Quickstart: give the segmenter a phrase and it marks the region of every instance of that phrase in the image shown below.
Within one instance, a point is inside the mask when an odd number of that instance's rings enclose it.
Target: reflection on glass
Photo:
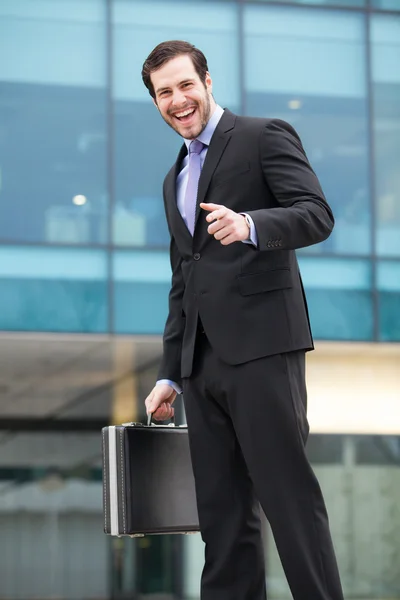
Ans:
[[[365,64],[364,16],[356,13],[283,7],[257,6],[245,6],[245,62],[246,110],[248,114],[263,117],[277,117],[289,121],[299,133],[311,163],[317,174],[336,218],[336,226],[329,240],[310,251],[316,252],[327,251],[341,253],[369,254],[370,248],[370,222],[368,174],[367,113]]]
[[[374,15],[371,22],[372,54],[373,95],[374,116],[376,200],[377,204],[376,210],[377,218],[376,240],[377,252],[380,256],[400,255],[400,165],[399,161],[400,151],[400,44],[400,18]]]
[[[102,0],[84,1],[78,6],[76,1],[35,3],[35,9],[29,0],[6,2],[0,8],[0,54],[5,57],[0,66],[1,99],[0,110],[0,156],[1,178],[0,201],[0,239],[72,244],[107,243],[106,117],[105,68],[105,4]],[[87,199],[85,205],[78,205],[72,199],[78,195],[84,195]]]
[[[205,53],[214,83],[214,95],[218,102],[234,111],[239,109],[239,71],[237,6],[233,3],[217,2],[178,2],[116,0],[113,4],[114,48],[114,87],[113,91],[115,135],[115,204],[113,220],[113,240],[116,245],[127,246],[137,246],[168,247],[169,236],[164,214],[162,195],[163,180],[176,158],[182,139],[163,122],[150,96],[141,79],[142,64],[150,52],[158,43],[170,39],[185,39],[196,45]]]

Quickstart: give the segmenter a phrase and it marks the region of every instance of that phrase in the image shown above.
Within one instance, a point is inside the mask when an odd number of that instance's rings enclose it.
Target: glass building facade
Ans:
[[[142,61],[160,40],[187,38],[207,54],[217,102],[241,114],[278,117],[290,121],[298,131],[336,216],[336,227],[331,237],[321,245],[299,252],[316,339],[400,341],[400,195],[399,168],[400,142],[400,15],[395,12],[398,3],[383,0],[367,7],[363,0],[333,0],[314,7],[302,2],[157,2],[86,0],[3,0],[0,4],[1,100],[0,279],[3,292],[0,299],[0,329],[7,330],[101,333],[161,333],[166,313],[166,292],[169,286],[168,237],[161,196],[162,182],[180,146],[179,138],[162,123],[140,78]]]
[[[19,600],[36,597],[88,598],[131,597],[163,593],[166,597],[197,599],[201,545],[198,539],[107,540],[101,531],[97,428],[109,418],[111,404],[131,385],[142,399],[154,381],[159,343],[167,312],[167,296],[170,284],[169,238],[163,210],[162,184],[182,141],[162,121],[141,81],[141,64],[155,45],[167,39],[185,39],[197,45],[207,56],[217,102],[237,114],[281,118],[295,126],[336,217],[336,227],[327,242],[298,252],[315,340],[400,343],[400,0],[192,0],[0,0],[0,328],[5,344],[0,350],[0,446],[0,520],[2,524],[0,574],[0,596]],[[400,512],[395,499],[400,493],[400,444],[397,436],[312,436],[309,452],[333,512],[333,525],[346,593],[356,599],[400,598]],[[272,599],[290,598],[266,532]],[[62,393],[72,377],[79,380],[80,366],[89,354],[92,362],[81,378],[80,391],[67,399]],[[48,340],[37,333],[79,336],[65,342],[62,358]],[[114,356],[129,357],[128,366],[138,366],[134,382]],[[77,431],[71,420],[89,419],[96,415],[85,431]],[[129,343],[132,336],[143,341],[139,358]],[[18,383],[10,394],[1,376]],[[24,356],[28,353],[46,358],[34,364]],[[30,490],[32,504],[27,506],[23,491]],[[112,376],[117,383],[112,390],[105,384]],[[34,392],[39,375],[42,381],[41,393]]]

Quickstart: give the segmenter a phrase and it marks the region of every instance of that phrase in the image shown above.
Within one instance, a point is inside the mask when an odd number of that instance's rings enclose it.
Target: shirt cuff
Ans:
[[[248,239],[243,241],[243,243],[247,244],[251,244],[255,246],[256,247],[258,247],[258,238],[255,226],[253,220],[249,214],[245,213],[238,213],[242,215],[246,215],[250,221],[250,234]]]
[[[178,394],[182,394],[182,390],[179,385],[172,381],[168,379],[161,379],[163,380],[158,380],[155,385],[166,384],[173,388],[176,393]]]

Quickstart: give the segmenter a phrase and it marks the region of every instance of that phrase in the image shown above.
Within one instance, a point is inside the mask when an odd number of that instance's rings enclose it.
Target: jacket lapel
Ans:
[[[177,203],[176,184],[177,178],[181,168],[182,161],[187,153],[187,149],[184,143],[181,148],[174,166],[170,170],[165,181],[165,195],[167,207],[170,217],[171,225],[174,229],[174,235],[179,233],[184,237],[186,242],[192,244],[192,237],[179,211]]]
[[[236,116],[228,110],[226,108],[216,128],[211,140],[204,163],[199,181],[196,207],[195,228],[200,212],[199,204],[204,201],[210,182],[216,168],[231,137],[230,131],[234,128],[235,124]]]

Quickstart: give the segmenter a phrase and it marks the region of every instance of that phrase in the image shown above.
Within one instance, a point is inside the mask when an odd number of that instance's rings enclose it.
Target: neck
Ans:
[[[210,119],[214,113],[216,109],[217,105],[213,97],[211,97],[210,106],[210,112],[208,121]]]

